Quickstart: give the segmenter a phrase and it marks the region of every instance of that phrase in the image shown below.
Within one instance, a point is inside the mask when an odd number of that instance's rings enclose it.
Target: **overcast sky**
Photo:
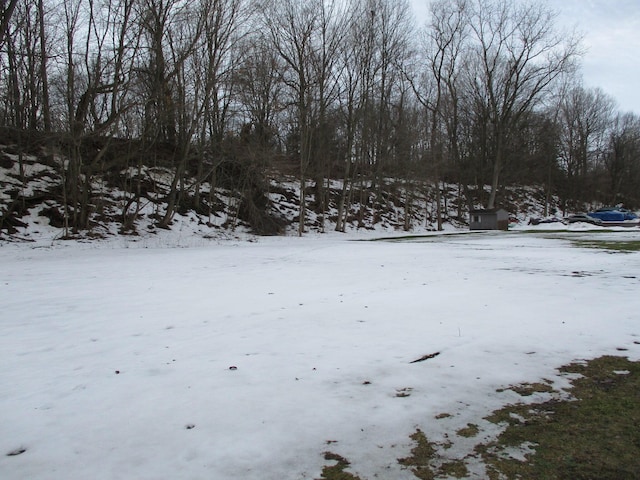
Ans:
[[[546,0],[547,5],[559,12],[558,22],[564,27],[576,27],[584,36],[584,45],[587,51],[582,60],[583,76],[585,87],[599,87],[617,100],[619,111],[633,111],[640,116],[640,0]],[[428,18],[428,8],[429,0],[410,0],[421,24]]]

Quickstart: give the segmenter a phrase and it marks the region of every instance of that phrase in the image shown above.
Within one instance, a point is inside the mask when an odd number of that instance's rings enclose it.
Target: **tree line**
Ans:
[[[589,201],[640,208],[640,117],[620,111],[611,97],[600,89],[583,87],[580,75],[581,38],[557,25],[557,16],[545,3],[502,0],[433,0],[425,24],[418,25],[407,0],[0,0],[0,127],[23,144],[36,136],[65,159],[59,162],[62,181],[60,196],[70,228],[87,229],[96,197],[95,176],[113,173],[128,196],[122,213],[123,225],[135,218],[146,189],[140,175],[118,176],[118,172],[135,171],[151,165],[169,169],[173,176],[157,225],[167,227],[178,210],[186,205],[197,210],[215,208],[214,189],[224,185],[242,192],[257,217],[264,208],[269,175],[274,169],[296,175],[300,189],[299,233],[304,232],[308,198],[321,216],[334,204],[337,209],[336,230],[343,230],[351,205],[379,202],[387,179],[401,180],[408,193],[420,182],[430,182],[437,200],[437,224],[441,227],[441,185],[458,184],[461,205],[493,208],[499,204],[502,185],[543,184],[548,196],[558,195],[566,211],[582,209]],[[330,188],[330,179],[339,180],[340,189]]]

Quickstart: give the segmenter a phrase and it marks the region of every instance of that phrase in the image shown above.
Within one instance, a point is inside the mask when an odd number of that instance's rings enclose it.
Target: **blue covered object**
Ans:
[[[636,214],[625,209],[619,208],[603,208],[587,214],[591,217],[599,219],[604,222],[621,222],[629,220],[635,220],[638,218]]]

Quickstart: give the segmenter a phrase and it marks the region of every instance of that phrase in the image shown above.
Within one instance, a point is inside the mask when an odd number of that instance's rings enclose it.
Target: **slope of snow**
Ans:
[[[152,242],[133,249],[117,240],[102,243],[4,244],[0,247],[0,433],[0,479],[246,479],[319,478],[327,449],[352,461],[351,471],[365,478],[415,478],[397,463],[411,448],[410,434],[418,427],[435,442],[517,398],[513,391],[495,391],[515,383],[550,378],[562,382],[555,369],[573,360],[614,353],[640,359],[640,253],[621,254],[572,247],[567,235],[508,233],[421,236],[404,242],[359,242],[335,235],[297,238],[195,242],[188,248],[156,248]],[[640,240],[638,230],[608,234],[619,238]],[[450,454],[465,455],[463,438]],[[419,363],[409,362],[438,351],[439,355]],[[574,234],[583,240],[594,234],[587,231]],[[436,420],[442,412],[452,416]]]

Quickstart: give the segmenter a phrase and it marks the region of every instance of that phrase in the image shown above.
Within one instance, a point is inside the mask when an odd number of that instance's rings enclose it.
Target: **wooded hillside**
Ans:
[[[218,212],[244,221],[259,233],[276,234],[294,220],[301,235],[314,221],[343,232],[348,222],[370,223],[397,207],[406,211],[403,227],[431,221],[436,229],[474,207],[506,205],[513,185],[536,185],[542,196],[543,216],[558,208],[564,212],[582,210],[587,203],[620,204],[633,209],[640,208],[640,119],[632,113],[622,113],[604,91],[582,87],[578,65],[581,49],[579,37],[556,26],[554,13],[540,3],[503,0],[434,0],[427,24],[416,25],[406,0],[63,0],[3,1],[0,5],[0,132],[5,172],[0,219],[2,230],[17,224],[36,198],[27,194],[26,166],[39,164],[51,179],[45,196],[52,221],[60,223],[66,234],[92,230],[107,206],[123,232],[133,232],[140,214],[152,214],[156,228],[170,228],[176,212],[190,211],[210,217]],[[279,202],[293,202],[299,210],[293,219],[278,210]],[[281,185],[296,181],[298,187],[279,192]]]

